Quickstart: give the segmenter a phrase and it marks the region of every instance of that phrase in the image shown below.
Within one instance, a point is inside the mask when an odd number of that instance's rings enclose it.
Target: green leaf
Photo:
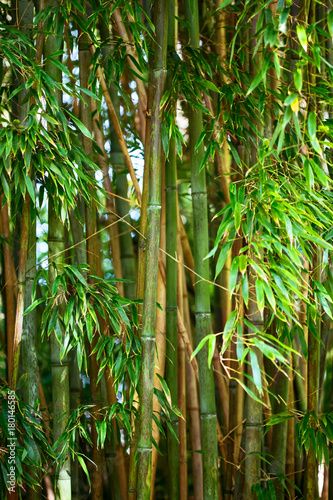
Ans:
[[[268,285],[265,281],[261,282],[263,283],[265,294],[274,312],[276,312],[276,304],[274,295],[272,289],[269,284]]]
[[[259,277],[255,282],[256,294],[257,300],[257,304],[259,311],[263,311],[265,305],[264,292],[263,286],[263,282]]]
[[[327,21],[329,32],[332,38],[333,36],[333,10],[330,10],[327,17]]]
[[[244,274],[242,277],[241,281],[242,291],[243,300],[244,300],[246,307],[248,307],[249,301],[249,294],[248,279],[247,274]]]
[[[307,51],[307,38],[306,31],[303,25],[297,25],[296,32],[301,45],[303,48],[306,53]]]
[[[314,177],[312,169],[310,163],[308,159],[306,159],[304,163],[304,171],[307,184],[307,187],[309,190],[313,188],[314,182]]]
[[[285,105],[288,106],[293,103],[293,102],[297,97],[298,99],[298,94],[294,93],[293,93],[289,95],[288,95],[284,102]]]
[[[256,353],[252,350],[250,350],[250,359],[253,377],[254,383],[257,388],[260,395],[262,395],[263,392],[262,387],[261,377],[261,373]]]
[[[76,456],[83,470],[86,475],[89,485],[90,491],[91,489],[91,484],[88,470],[84,460],[82,456],[78,454],[76,454]]]
[[[235,205],[234,210],[235,223],[235,227],[236,231],[238,231],[240,227],[241,223],[241,216],[242,206],[238,201]]]
[[[210,334],[206,336],[199,342],[199,343],[194,351],[191,356],[191,362],[193,359],[198,353],[202,348],[207,341],[209,341],[211,337],[215,337],[215,335],[214,334]]]
[[[249,89],[246,94],[246,97],[250,95],[253,91],[261,82],[263,80],[264,74],[263,70],[261,70],[256,76],[251,83]]]
[[[230,294],[232,294],[237,283],[238,273],[238,266],[239,258],[238,256],[233,259],[230,271],[229,280],[229,288]]]
[[[43,296],[32,303],[24,312],[24,316],[28,314],[33,310],[40,304],[44,302],[45,302],[45,298]]]
[[[309,135],[311,140],[315,138],[316,136],[316,116],[315,112],[311,111],[308,116],[308,129]]]
[[[297,68],[294,72],[294,81],[296,89],[300,92],[301,92],[302,88],[303,81],[302,74],[302,70],[301,68]]]
[[[205,87],[212,91],[219,93],[220,93],[220,90],[216,87],[214,83],[209,80],[205,79],[207,80],[203,80],[202,83]]]
[[[216,337],[214,334],[213,336],[209,338],[208,345],[208,367],[212,366],[211,365],[215,350],[216,342]]]
[[[66,108],[66,113],[68,113],[72,119],[75,124],[82,133],[87,137],[92,140],[93,140],[93,138],[89,131],[81,121],[77,119],[73,113],[72,113],[67,109]]]
[[[223,0],[221,4],[219,6],[215,11],[214,14],[220,10],[221,9],[226,7],[232,3],[234,1],[232,0]]]
[[[232,246],[232,242],[229,242],[222,247],[224,248],[222,248],[217,261],[216,267],[215,280],[222,270],[224,266],[228,256],[228,254]]]

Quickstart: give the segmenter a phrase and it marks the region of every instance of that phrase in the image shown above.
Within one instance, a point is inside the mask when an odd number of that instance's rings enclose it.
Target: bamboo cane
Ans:
[[[166,351],[167,362],[166,367],[166,379],[170,392],[172,402],[179,402],[178,393],[178,376],[177,349],[179,345],[177,327],[177,262],[172,259],[167,259],[166,264],[166,334],[167,338]],[[169,154],[165,164],[165,191],[166,204],[168,208],[168,215],[166,219],[166,253],[175,257],[177,253],[177,184],[176,161],[176,153],[175,142],[171,138],[169,148]],[[168,429],[167,439],[168,447],[168,458],[170,494],[175,500],[180,497],[180,469],[179,442],[175,436],[179,436],[179,423],[178,418],[174,413],[171,417],[171,425],[175,435]],[[168,45],[174,48],[175,40],[175,2],[170,0],[169,11]],[[176,106],[172,105],[172,112],[176,114]]]
[[[13,358],[13,347],[15,328],[15,296],[14,292],[15,284],[15,277],[13,273],[14,266],[10,247],[10,243],[4,243],[4,263],[5,285],[6,307],[6,329],[7,351],[7,365],[8,381],[12,370]],[[8,210],[8,202],[5,202],[1,211],[2,232],[8,242],[11,242],[10,232]],[[2,203],[2,196],[1,198],[1,205]]]
[[[203,260],[208,253],[208,225],[207,202],[205,171],[198,172],[204,153],[202,144],[196,149],[194,148],[203,129],[202,114],[199,110],[189,109],[189,123],[192,193],[193,220],[194,230],[194,253],[195,271],[204,279],[195,285],[196,344],[211,332],[211,321],[209,285],[205,280],[209,280],[209,266],[207,260]],[[215,394],[214,385],[214,376],[212,368],[207,366],[207,346],[200,351],[198,357],[200,385],[200,396],[203,460],[203,486],[205,499],[216,499],[218,494],[217,477],[217,448]],[[185,1],[186,19],[190,26],[189,35],[191,47],[195,49],[199,48],[199,22],[198,1],[191,2]]]
[[[86,241],[87,261],[91,274],[96,274],[97,243],[97,239],[95,235],[97,228],[96,207],[86,205],[85,209],[86,215]],[[98,436],[95,422],[92,422],[91,431],[92,445],[92,459],[96,466],[93,470],[92,477],[92,492],[94,499],[99,500],[103,498],[102,461],[102,450],[97,447]],[[98,370],[97,353],[89,355],[90,392],[91,398],[91,403],[95,406],[97,418],[101,399],[100,384],[97,384]],[[90,59],[88,40],[86,36],[82,35],[80,39],[79,48],[79,58],[80,80],[81,87],[88,88],[88,82]],[[92,131],[91,104],[90,98],[82,91],[81,100],[81,121],[90,132]],[[88,157],[92,157],[92,140],[83,135],[83,147]],[[97,342],[95,331],[91,347],[91,353]],[[88,171],[89,175],[93,174]],[[84,102],[85,108],[83,106]]]
[[[197,378],[193,366],[189,361],[190,357],[187,355],[186,372],[186,379],[187,389],[186,393],[187,399],[187,410],[190,432],[190,439],[192,454],[192,471],[194,487],[194,496],[196,500],[203,500],[203,475],[202,454],[197,452],[202,449],[201,440],[200,417],[200,407],[198,393],[198,375]],[[184,327],[188,334],[189,339],[192,340],[188,298],[185,273],[185,269],[182,267],[183,293],[183,301]]]
[[[186,413],[186,354],[184,341],[179,334],[177,341],[178,351],[177,367],[178,383],[178,407],[184,418],[179,417],[179,421],[178,425],[179,429],[179,475],[181,479],[180,483],[179,494],[180,500],[187,500],[188,492],[188,481],[187,458],[187,446],[186,423],[187,418]],[[178,229],[177,234],[177,252],[180,257],[178,265],[177,282],[178,282],[177,291],[177,303],[179,308],[179,312],[182,318],[184,318],[184,306],[183,299],[184,295],[183,290],[182,268],[181,264],[182,258],[182,252],[180,238],[180,232]]]
[[[161,206],[161,125],[160,102],[164,92],[165,80],[166,45],[167,27],[168,3],[163,0],[156,5],[156,44],[153,77],[153,84],[155,88],[155,93],[153,101],[152,113],[149,172],[147,240],[146,263],[146,275],[144,295],[142,334],[142,368],[140,376],[140,421],[138,444],[138,474],[137,493],[139,499],[150,500],[151,480],[151,454],[152,432],[153,388],[153,370],[155,338],[156,303],[159,253],[160,216]]]

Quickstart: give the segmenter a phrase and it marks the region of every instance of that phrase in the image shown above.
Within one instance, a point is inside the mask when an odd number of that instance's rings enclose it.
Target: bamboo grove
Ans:
[[[16,499],[171,500],[333,499],[333,270],[332,263],[333,241],[333,5],[331,1],[197,0],[39,0],[0,1],[0,257],[0,424],[0,498]]]

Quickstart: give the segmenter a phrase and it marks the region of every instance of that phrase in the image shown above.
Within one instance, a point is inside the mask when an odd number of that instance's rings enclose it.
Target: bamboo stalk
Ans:
[[[96,207],[92,205],[86,204],[85,208],[86,228],[86,243],[87,261],[89,268],[91,274],[96,274],[97,267],[96,258],[98,258],[97,239],[95,235],[97,228],[97,222]],[[92,475],[92,494],[94,499],[99,500],[103,498],[103,489],[102,466],[103,461],[102,454],[102,450],[97,447],[98,436],[95,421],[93,421],[91,426],[92,450],[92,459],[96,466],[93,470]],[[95,331],[90,349],[91,351],[89,358],[90,389],[91,403],[95,406],[96,418],[100,418],[98,412],[101,400],[101,392],[100,383],[97,384],[98,372],[97,353],[91,354],[97,342],[97,336]],[[88,82],[90,59],[88,39],[84,34],[80,37],[79,50],[80,83],[82,88],[88,88]],[[91,100],[83,91],[81,97],[81,101],[82,107],[80,111],[81,121],[90,132],[92,131]],[[87,156],[91,158],[93,153],[92,146],[92,140],[83,135],[83,147]],[[89,176],[93,174],[88,170]],[[86,106],[83,109],[83,102]]]
[[[199,148],[194,148],[203,129],[202,112],[189,108],[189,114],[190,155],[191,161],[191,184],[194,236],[194,256],[195,270],[203,279],[195,284],[195,290],[196,343],[198,343],[211,332],[211,321],[209,284],[204,280],[209,280],[209,266],[208,261],[204,259],[208,253],[208,224],[207,201],[205,170],[199,171],[204,152],[202,142]],[[212,368],[207,366],[207,344],[198,354],[200,389],[200,398],[203,458],[203,479],[204,499],[216,499],[218,494],[217,477],[217,448],[215,395],[214,382],[214,376]],[[190,27],[189,32],[190,44],[193,49],[199,48],[199,22],[198,1],[191,2],[187,0],[185,3],[186,19]]]
[[[178,396],[178,373],[177,350],[180,343],[176,341],[178,337],[177,326],[177,263],[174,259],[167,258],[166,263],[166,334],[167,338],[166,351],[167,362],[166,367],[166,381],[170,390],[170,394],[173,405],[177,400],[177,405],[180,400]],[[177,189],[176,154],[175,141],[171,138],[169,148],[169,154],[165,164],[165,192],[166,204],[168,208],[168,215],[166,219],[166,250],[167,254],[176,257],[177,253]],[[168,469],[169,488],[170,496],[176,500],[180,497],[180,476],[184,480],[180,473],[180,450],[179,443],[176,437],[179,435],[179,419],[175,414],[171,414],[171,425],[175,435],[168,429],[167,435],[168,455]],[[169,18],[168,45],[174,48],[175,40],[175,1],[171,0],[169,6]],[[176,114],[176,106],[172,105],[172,112]],[[169,83],[168,87],[172,91]]]
[[[319,371],[319,343],[313,334],[309,333],[308,342],[308,379],[307,402],[307,412],[318,412],[318,393]],[[318,486],[318,467],[316,453],[311,444],[306,457],[306,486],[305,493],[307,499],[315,498]],[[320,280],[320,270],[321,268],[319,256],[315,254],[313,265],[315,279]],[[316,327],[320,337],[320,319],[318,319]],[[315,422],[313,421],[313,417],[310,417],[309,424],[311,426],[315,426]]]
[[[283,476],[286,472],[286,457],[287,443],[288,421],[285,421],[273,426],[271,454],[273,457],[270,461],[270,471],[273,476]],[[281,372],[276,374],[274,388],[274,393],[278,395],[280,399],[280,402],[275,401],[273,410],[273,414],[277,414],[286,411],[289,398],[289,389],[290,383],[288,377]],[[275,492],[277,500],[284,500],[284,489],[279,480],[275,480]],[[290,372],[285,366],[283,371]]]
[[[116,461],[115,459],[117,469],[120,489],[121,495],[122,500],[126,500],[128,498],[127,487],[127,473],[124,452],[124,450],[121,443],[117,443],[116,450]],[[108,403],[109,405],[117,403],[116,396],[114,388],[113,379],[109,368],[106,368],[105,375],[108,399]],[[114,419],[113,421],[114,431],[116,437],[116,425]]]
[[[160,102],[164,92],[166,73],[165,69],[166,57],[166,47],[168,3],[163,0],[156,5],[156,44],[153,75],[153,85],[155,89],[155,94],[153,100],[152,114],[149,171],[148,212],[146,264],[142,332],[142,367],[140,377],[140,401],[138,451],[138,474],[137,493],[139,499],[150,499],[151,479],[152,414],[153,406],[153,370],[155,343],[156,302],[158,273],[161,197],[161,125]]]
[[[159,269],[158,276],[157,302],[162,305],[163,311],[158,308],[156,310],[155,335],[155,341],[156,347],[154,359],[154,387],[160,390],[162,390],[160,379],[157,376],[158,373],[163,379],[165,374],[166,352],[166,316],[164,312],[165,311],[166,297],[166,290],[160,270]],[[152,449],[152,462],[151,466],[152,470],[151,475],[151,500],[153,497],[157,463],[159,454],[155,446]],[[153,397],[153,412],[158,419],[160,419],[161,407],[159,402],[156,396]],[[155,421],[152,422],[152,435],[157,445],[159,445],[160,433]],[[164,211],[163,207],[164,203],[162,203],[162,212]]]
[[[152,101],[153,97],[152,78],[152,71],[150,71],[150,82],[148,96],[148,109],[146,115],[146,127],[145,150],[143,182],[143,187],[140,220],[140,231],[138,249],[138,263],[137,286],[136,295],[138,299],[142,299],[144,291],[146,252],[146,235],[148,215],[148,195],[149,173],[150,151],[151,117]],[[129,475],[129,481],[128,488],[129,500],[135,500],[136,498],[137,477],[136,456],[138,442],[139,422],[135,420],[135,424],[131,423],[134,428],[134,434],[131,445],[130,452]],[[138,308],[138,315],[140,320],[142,313],[142,308],[139,303]]]
[[[291,498],[295,498],[295,489],[293,485],[295,482],[295,424],[294,419],[288,419],[287,431],[286,462],[286,469],[285,473],[288,478],[293,484],[288,483],[287,486]],[[293,410],[293,404],[294,396],[292,375],[289,382],[289,408]]]
[[[18,293],[15,317],[15,332],[13,342],[13,352],[12,356],[13,362],[10,377],[10,387],[14,390],[16,389],[17,383],[20,354],[22,336],[23,324],[24,302],[26,280],[25,282],[26,274],[26,267],[28,252],[29,222],[30,216],[30,196],[26,193],[23,203],[21,226],[20,253],[20,260],[18,274]]]
[[[188,494],[188,481],[187,458],[186,412],[186,354],[184,341],[179,334],[177,341],[178,351],[177,367],[178,383],[178,407],[184,418],[179,418],[178,426],[179,428],[179,475],[181,479],[180,483],[179,494],[180,500],[187,500]],[[181,257],[178,264],[177,283],[178,281],[177,294],[177,302],[180,314],[184,319],[183,288]],[[181,249],[180,232],[177,231],[177,244],[178,254],[180,257],[182,253]]]
[[[27,378],[23,388],[24,399],[27,404],[33,407],[38,397],[39,389],[39,374],[38,367],[37,344],[37,312],[35,308],[29,315],[25,317],[23,322],[22,343],[22,372],[27,374]],[[36,219],[34,219],[29,228],[29,237],[28,235],[29,246],[27,260],[26,287],[25,290],[25,310],[32,304],[32,294],[33,284],[36,272]],[[31,494],[36,495],[36,491]]]
[[[261,462],[260,455],[262,447],[262,434],[263,430],[262,419],[262,408],[260,403],[248,395],[246,396],[247,404],[247,408],[245,430],[245,450],[246,454],[245,465],[245,475],[244,492],[245,498],[251,498],[251,494],[252,486],[257,483],[260,479]],[[258,309],[255,288],[255,277],[250,271],[249,280],[249,292],[250,296],[249,307],[249,320],[258,330],[263,331],[263,315]],[[252,381],[248,380],[248,385],[254,394],[258,395],[257,389]],[[262,366],[262,355],[257,349],[253,349],[258,359],[259,366]],[[248,366],[249,374],[253,376],[252,369]],[[255,333],[250,331],[250,334]]]
[[[70,406],[69,401],[69,371],[67,357],[60,358],[60,345],[54,333],[50,337],[51,349],[52,391],[53,409],[53,437],[55,442],[64,431],[67,424],[68,417],[63,415],[68,414]],[[54,268],[51,265],[51,258],[57,263],[61,263],[63,258],[63,252],[65,248],[64,239],[64,227],[61,221],[57,216],[51,203],[49,203],[48,210],[48,228],[49,264],[49,280],[51,284],[56,277]],[[56,500],[67,500],[71,495],[71,479],[70,475],[71,465],[69,457],[67,457],[62,466],[57,469],[55,480],[55,494]],[[45,42],[44,51],[44,55],[46,59],[46,71],[52,76],[55,81],[61,81],[61,72],[48,58],[58,50],[61,41],[57,35],[49,35]],[[61,105],[62,99],[61,92],[58,88],[55,92],[57,103]],[[57,0],[50,0],[47,5],[54,8],[58,5]],[[55,259],[52,256],[57,255]]]
[[[12,370],[13,358],[13,348],[15,329],[15,310],[16,308],[14,291],[15,287],[15,277],[13,273],[14,266],[11,251],[10,244],[5,242],[3,246],[4,250],[4,264],[5,286],[6,308],[6,329],[7,351],[7,365],[8,381]],[[10,232],[8,210],[8,202],[6,201],[1,211],[2,232],[7,241],[11,242]],[[1,198],[1,206],[2,204],[2,196]]]
[[[68,418],[67,414],[70,408],[69,397],[69,370],[67,356],[61,359],[60,354],[61,346],[53,332],[50,339],[51,347],[52,394],[53,408],[53,438],[55,442],[65,430]],[[49,204],[48,211],[48,223],[49,227],[48,234],[49,256],[49,281],[51,285],[56,277],[55,270],[51,264],[51,259],[58,264],[62,261],[62,253],[65,247],[64,240],[64,227],[61,221],[57,216],[51,204]],[[71,464],[68,456],[63,464],[57,471],[55,478],[55,496],[56,500],[67,500],[71,495],[71,475],[70,477]],[[57,259],[52,259],[54,254],[58,254]]]
[[[202,449],[201,440],[200,417],[200,406],[198,394],[198,374],[196,375],[193,366],[190,362],[190,357],[187,355],[186,362],[186,381],[187,389],[186,393],[187,399],[187,410],[190,432],[190,436],[192,463],[192,471],[194,487],[194,496],[196,500],[203,500],[203,475],[202,454],[197,452]],[[185,269],[182,267],[183,293],[183,304],[184,324],[190,340],[192,340],[191,329],[187,289],[186,284]],[[190,345],[192,349],[191,342]]]

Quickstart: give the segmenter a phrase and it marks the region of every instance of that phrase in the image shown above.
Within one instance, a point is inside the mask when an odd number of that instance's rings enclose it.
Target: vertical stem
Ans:
[[[53,332],[50,339],[51,353],[52,389],[53,411],[53,437],[55,442],[64,431],[67,424],[68,417],[63,415],[68,413],[70,407],[69,398],[69,370],[67,356],[60,358],[60,351],[61,345]],[[54,268],[51,264],[54,254],[60,254],[54,261],[58,264],[62,262],[63,258],[63,252],[65,248],[64,235],[64,225],[55,212],[52,202],[52,196],[49,194],[48,213],[49,278],[51,285],[56,277]],[[55,494],[56,500],[67,500],[71,498],[71,479],[70,474],[71,466],[69,456],[57,470],[55,481]],[[46,59],[60,49],[61,39],[56,35],[49,35],[45,42],[44,51],[44,55]],[[50,61],[47,60],[45,66],[46,71],[56,81],[60,82],[62,77],[61,71]],[[60,89],[56,90],[56,99],[58,104],[62,104],[62,97]],[[57,0],[49,0],[47,7],[55,8],[58,4]]]
[[[187,419],[186,414],[186,357],[184,341],[180,334],[178,334],[178,357],[177,361],[178,377],[178,407],[182,414],[183,418],[179,417],[179,421],[178,425],[179,429],[179,475],[181,479],[179,492],[180,500],[187,500],[188,494],[188,482],[187,459],[187,446],[186,423]],[[178,231],[177,238],[178,258],[179,258],[177,279],[178,283],[177,301],[179,310],[182,318],[184,318],[183,287],[182,270],[182,253],[180,237],[180,231]]]
[[[190,432],[190,446],[192,450],[192,471],[194,487],[194,496],[196,500],[203,500],[203,473],[202,454],[197,452],[202,449],[201,439],[200,418],[200,406],[199,402],[197,380],[192,366],[189,357],[187,357],[186,370],[186,382],[187,410]],[[189,339],[192,339],[187,287],[184,267],[182,270],[183,290],[183,305],[184,323]],[[182,254],[182,264],[184,259]]]
[[[161,158],[161,125],[160,102],[164,92],[166,73],[165,67],[166,61],[166,41],[168,20],[168,0],[162,0],[156,4],[156,41],[153,77],[154,94],[151,121],[149,175],[148,208],[146,265],[143,312],[142,339],[142,365],[140,377],[140,398],[138,452],[138,482],[137,490],[138,498],[147,500],[150,498],[151,480],[152,425],[154,360],[156,307],[159,251],[161,201],[161,171],[162,167]]]
[[[15,329],[15,297],[14,290],[15,286],[14,265],[9,243],[4,243],[4,263],[5,285],[6,309],[6,329],[7,351],[7,365],[8,381],[12,370],[13,358],[13,348]],[[5,203],[1,211],[2,231],[7,241],[11,241],[10,233],[8,207],[8,202]],[[1,199],[1,205],[2,203],[2,197]]]
[[[18,292],[15,319],[15,333],[13,343],[13,362],[10,377],[10,386],[15,391],[17,384],[18,373],[23,326],[24,300],[26,281],[26,267],[28,252],[28,243],[30,215],[30,196],[26,193],[23,203],[21,226],[20,257],[18,276]]]
[[[97,267],[96,259],[98,258],[97,239],[95,235],[97,228],[97,219],[96,208],[92,201],[89,206],[87,203],[85,207],[86,223],[86,241],[87,261],[90,273],[96,275]],[[92,444],[92,459],[96,466],[93,470],[92,475],[92,493],[94,500],[99,500],[103,498],[102,461],[102,450],[97,448],[97,443],[98,437],[95,422],[92,422],[91,430]],[[100,383],[97,384],[98,370],[97,353],[89,355],[89,366],[90,386],[91,404],[95,405],[96,418],[98,418],[97,414],[101,399],[101,392]],[[84,88],[88,89],[88,80],[90,61],[90,56],[89,45],[87,36],[82,34],[80,39],[79,50],[80,85]],[[81,98],[81,121],[91,133],[92,130],[91,103],[90,98],[82,91]],[[83,147],[87,156],[91,158],[93,155],[92,140],[83,135]],[[95,331],[91,347],[92,352],[97,341]],[[89,175],[93,176],[92,172],[88,171]]]
[[[244,498],[251,498],[251,494],[252,486],[260,480],[260,470],[261,460],[260,456],[262,448],[262,434],[263,430],[262,425],[262,408],[260,403],[247,394],[247,408],[245,430],[245,449],[246,453],[245,466],[245,471]],[[263,331],[263,315],[258,309],[255,288],[255,277],[250,271],[249,282],[249,291],[250,295],[249,310],[249,319],[254,326],[258,328],[258,330]],[[258,392],[253,382],[248,379],[248,386],[258,397]],[[262,366],[262,354],[257,350],[254,351],[258,358],[259,366]],[[248,366],[249,374],[253,376],[252,369]],[[248,332],[251,334],[255,332]]]
[[[209,266],[208,259],[204,260],[209,250],[206,180],[205,170],[199,171],[201,162],[204,154],[203,143],[198,148],[194,148],[203,129],[202,112],[189,108],[189,115],[190,154],[191,162],[191,185],[193,216],[194,244],[194,258],[195,270],[203,279],[196,283],[195,290],[196,344],[211,333],[210,288],[209,283],[204,280],[209,280]],[[203,486],[205,499],[216,499],[218,495],[217,474],[217,446],[215,394],[213,369],[208,366],[207,358],[207,342],[198,354],[202,436],[203,458]],[[186,19],[189,24],[190,46],[195,49],[199,49],[199,21],[198,2],[186,0]]]
[[[170,391],[171,399],[173,404],[178,403],[177,360],[177,262],[173,259],[167,257],[166,264],[166,335],[167,339],[166,350],[166,380]],[[176,258],[177,252],[177,185],[176,162],[176,154],[175,141],[170,139],[169,154],[165,164],[165,191],[166,205],[168,208],[168,214],[166,220],[166,254]],[[169,488],[170,496],[175,499],[179,498],[180,492],[179,455],[179,442],[168,428],[167,437],[168,450],[169,484]],[[175,1],[171,0],[169,8],[169,18],[168,45],[174,48],[175,42]],[[171,425],[176,436],[179,434],[179,427],[178,418],[175,414],[171,414]],[[176,114],[176,106],[172,103],[172,113]]]

